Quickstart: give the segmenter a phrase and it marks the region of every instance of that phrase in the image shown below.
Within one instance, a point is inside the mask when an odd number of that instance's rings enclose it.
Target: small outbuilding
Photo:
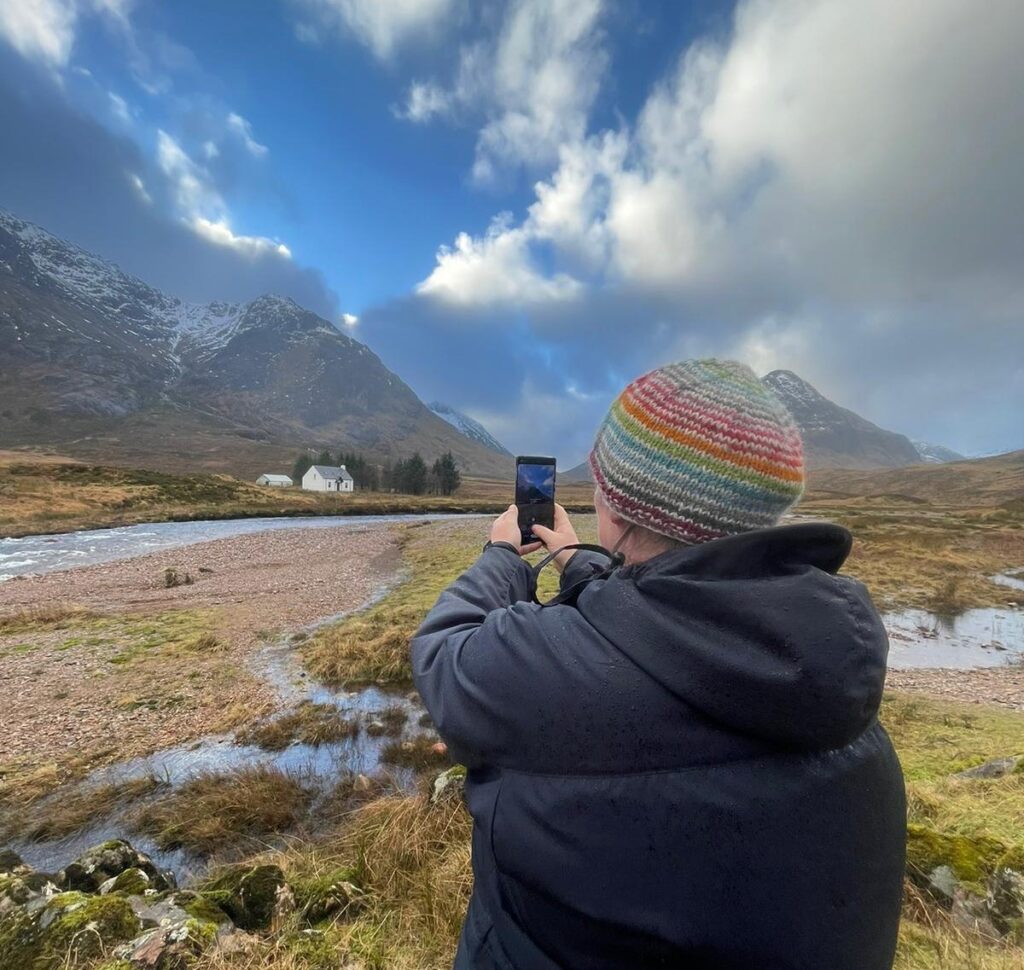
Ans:
[[[302,489],[318,491],[350,492],[354,491],[354,480],[344,466],[334,466],[312,465],[302,478]]]
[[[264,473],[256,481],[257,484],[274,487],[291,487],[294,483],[291,477],[281,474]]]

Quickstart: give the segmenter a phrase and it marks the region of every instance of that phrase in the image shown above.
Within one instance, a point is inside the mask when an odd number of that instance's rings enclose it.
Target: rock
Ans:
[[[1014,773],[1024,761],[1024,756],[1017,755],[996,759],[957,773],[953,777],[963,779],[990,779],[997,778]]]
[[[54,970],[98,959],[116,945],[135,937],[143,927],[126,899],[119,896],[90,896],[77,891],[67,891],[46,898],[38,897],[0,917],[0,968],[30,968],[34,970]]]
[[[355,792],[364,793],[373,790],[374,786],[373,780],[365,774],[360,773],[354,778],[351,789]]]
[[[989,881],[986,902],[988,917],[1001,935],[1010,937],[1016,942],[1024,942],[1024,874],[1008,868],[1001,868],[995,872]]]
[[[375,737],[381,736],[387,733],[387,726],[381,721],[377,719],[374,719],[367,722],[365,729],[365,731],[368,736]]]
[[[934,897],[948,905],[953,903],[959,883],[952,869],[947,865],[936,867],[928,876],[928,887]]]
[[[58,874],[56,879],[61,888],[91,893],[98,891],[102,884],[130,869],[140,869],[149,879],[151,888],[163,891],[175,888],[175,881],[172,873],[164,873],[155,866],[147,855],[137,850],[124,840],[112,840],[90,849]]]
[[[116,892],[126,895],[141,895],[152,887],[149,875],[139,867],[132,867],[107,880],[100,885],[98,890],[101,895],[106,895],[112,892]]]
[[[20,856],[12,850],[8,849],[4,849],[0,851],[0,874],[12,873],[21,868],[25,868],[24,864]]]
[[[955,892],[950,912],[952,921],[959,928],[978,934],[991,941],[996,941],[1000,940],[1000,934],[993,924],[989,917],[985,900],[971,894],[959,887]]]
[[[455,765],[441,773],[434,779],[431,790],[430,801],[432,805],[449,798],[463,797],[465,786],[466,768],[461,765]]]
[[[295,889],[296,902],[303,919],[310,923],[317,923],[333,915],[341,913],[351,914],[365,902],[366,894],[356,881],[355,871],[350,869],[342,869],[319,878],[297,883]]]
[[[200,895],[226,912],[238,927],[247,930],[263,929],[269,926],[275,916],[295,905],[281,869],[275,865],[241,866],[225,869],[201,890]]]

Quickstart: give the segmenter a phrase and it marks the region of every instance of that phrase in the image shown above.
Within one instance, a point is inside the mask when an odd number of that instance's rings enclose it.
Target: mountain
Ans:
[[[469,438],[477,441],[485,447],[502,455],[511,457],[512,453],[493,437],[490,433],[481,423],[446,404],[436,401],[428,405],[433,412]]]
[[[806,463],[809,468],[834,467],[850,468],[899,467],[921,462],[921,456],[911,441],[904,435],[882,429],[859,415],[832,402],[810,384],[791,371],[776,370],[763,377],[762,382],[776,394],[793,416],[800,428],[803,437]]]
[[[904,435],[882,429],[859,415],[832,402],[809,383],[791,371],[776,370],[763,377],[761,381],[780,398],[799,425],[804,440],[805,458],[808,468],[859,468],[902,467],[925,462],[931,463],[961,460],[962,456],[940,445],[913,442]],[[591,471],[585,461],[560,475],[564,481],[592,481]]]
[[[227,471],[247,475],[289,467],[296,453],[307,446],[358,450],[381,462],[419,451],[429,460],[450,449],[465,472],[510,477],[512,468],[505,458],[435,415],[369,348],[344,334],[326,320],[283,297],[266,295],[247,303],[190,304],[156,290],[113,265],[0,210],[0,447],[44,446],[84,460],[129,463],[158,469]]]
[[[966,456],[960,454],[944,446],[918,440],[912,439],[912,443],[920,456],[921,461],[934,464],[959,461],[964,460]]]
[[[847,498],[851,496],[877,496],[885,498],[908,497],[951,505],[994,506],[1001,505],[1020,509],[1024,507],[1024,449],[989,457],[939,463],[922,463],[902,468],[872,469],[819,469],[810,476],[810,498]]]

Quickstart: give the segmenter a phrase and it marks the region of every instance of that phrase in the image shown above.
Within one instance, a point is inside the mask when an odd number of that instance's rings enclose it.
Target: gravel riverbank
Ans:
[[[273,690],[250,671],[249,659],[262,640],[360,606],[395,575],[400,563],[393,528],[382,526],[266,532],[201,543],[127,560],[0,583],[0,619],[58,604],[83,608],[87,614],[62,625],[31,624],[0,634],[0,688],[5,700],[0,732],[0,789],[4,775],[53,769],[60,777],[69,766],[119,760],[176,744],[257,716],[274,702]],[[165,569],[193,578],[188,585],[165,586]]]

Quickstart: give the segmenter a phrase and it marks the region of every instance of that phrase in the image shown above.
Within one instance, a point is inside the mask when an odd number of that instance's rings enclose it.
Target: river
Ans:
[[[167,549],[241,535],[277,530],[363,527],[374,524],[408,522],[474,517],[464,514],[408,514],[353,516],[274,517],[156,523],[54,534],[0,539],[0,582],[22,575],[33,575],[132,558]]]

